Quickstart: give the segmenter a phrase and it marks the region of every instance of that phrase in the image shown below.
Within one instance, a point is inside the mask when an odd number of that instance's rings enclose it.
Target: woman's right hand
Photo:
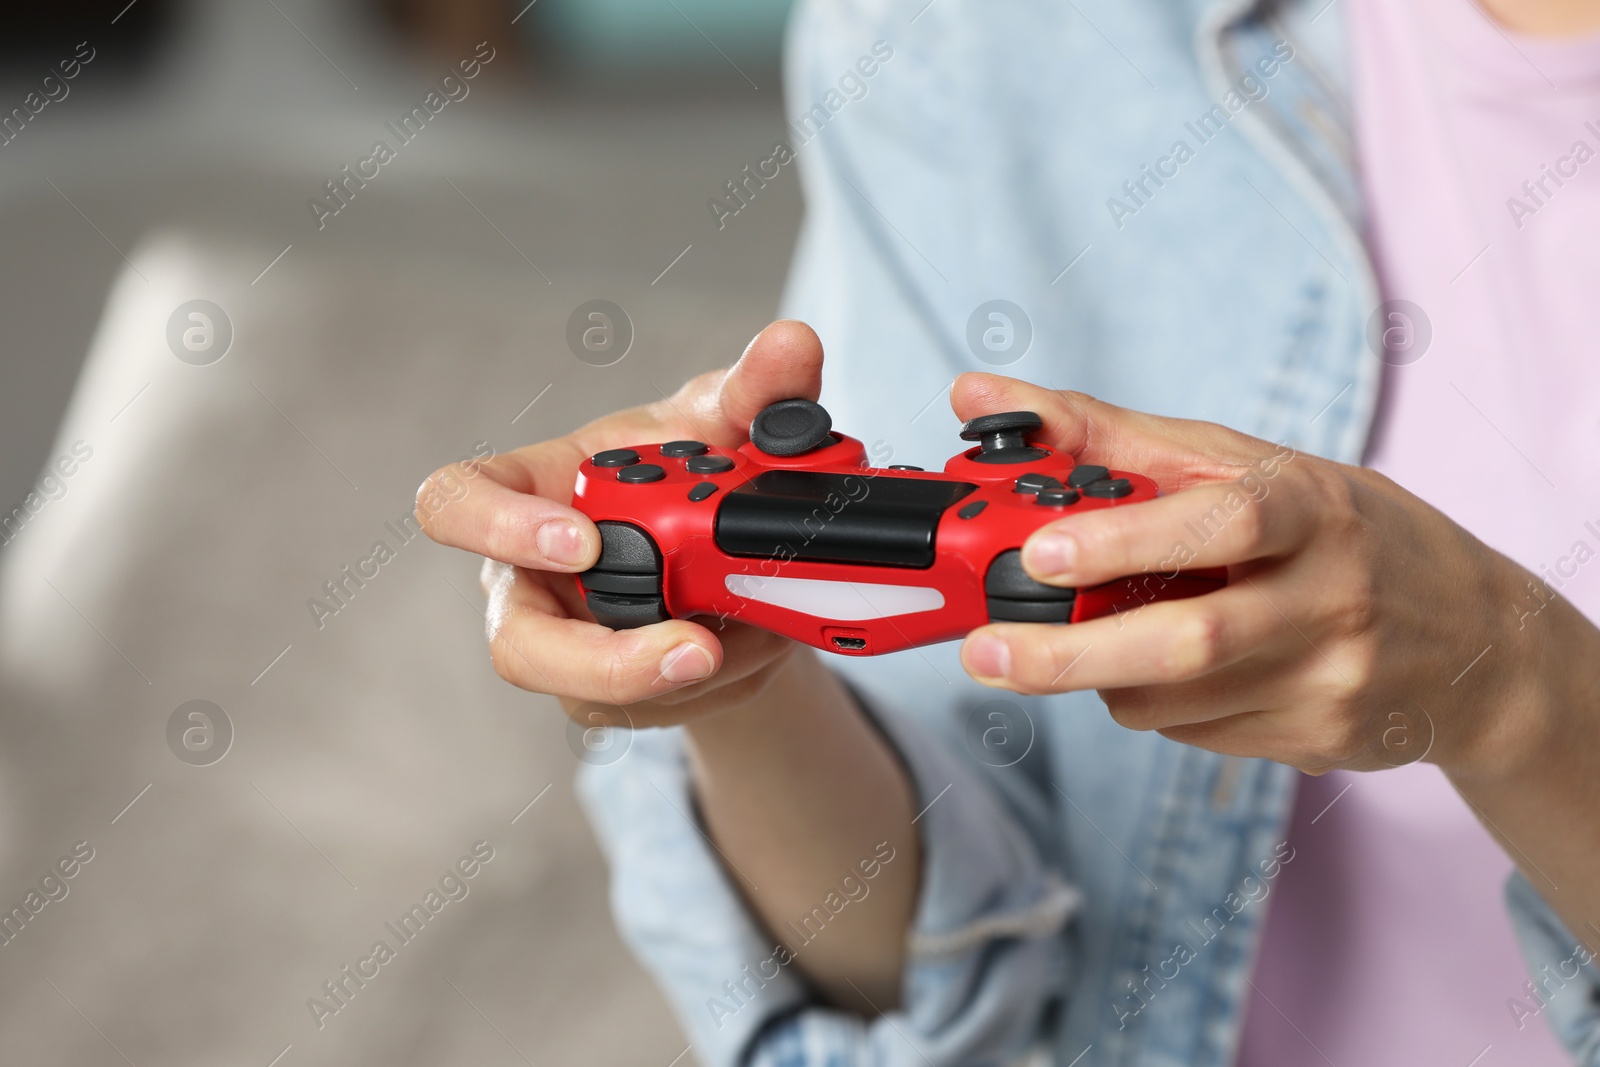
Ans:
[[[486,557],[481,580],[488,599],[486,630],[493,666],[502,677],[523,689],[559,696],[570,718],[592,726],[585,704],[626,705],[631,726],[646,727],[680,723],[746,703],[756,696],[799,646],[788,639],[732,621],[673,620],[617,632],[593,622],[572,575],[592,567],[601,549],[596,525],[570,505],[578,467],[588,456],[605,449],[678,439],[695,439],[726,448],[744,443],[753,417],[773,401],[793,397],[818,398],[823,353],[814,331],[800,322],[778,321],[759,333],[733,367],[696,376],[670,398],[603,417],[568,435],[476,461],[454,464],[431,474],[418,490],[416,516],[430,538]]]

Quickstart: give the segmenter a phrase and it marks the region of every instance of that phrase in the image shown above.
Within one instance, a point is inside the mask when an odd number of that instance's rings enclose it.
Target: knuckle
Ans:
[[[1368,747],[1368,741],[1357,719],[1343,714],[1334,716],[1324,727],[1316,756],[1320,758],[1314,762],[1336,766],[1353,762]]]
[[[497,675],[502,679],[513,684],[519,684],[519,672],[513,669],[511,662],[512,656],[509,647],[509,639],[502,630],[490,636],[488,646],[491,663]]]
[[[599,686],[607,702],[618,705],[629,703],[634,699],[641,674],[650,674],[653,665],[646,662],[649,641],[634,631],[628,631],[621,634],[614,654],[607,658]]]
[[[1055,642],[1046,640],[1026,643],[1032,653],[1022,658],[1022,669],[1017,676],[1031,689],[1041,693],[1057,692],[1071,685],[1071,671],[1082,657],[1084,650],[1073,645],[1059,645]]]
[[[1344,652],[1342,669],[1345,677],[1346,700],[1354,701],[1371,690],[1377,675],[1381,652],[1378,640],[1374,637],[1351,643]]]
[[[529,691],[547,693],[552,691],[547,679],[525,652],[517,635],[516,618],[515,613],[491,633],[488,641],[491,663],[498,675],[507,682]]]
[[[511,617],[511,610],[520,577],[516,568],[512,565],[486,557],[480,572],[480,583],[485,593],[487,604],[485,612],[486,625],[491,636]]]
[[[1186,678],[1209,671],[1221,663],[1226,651],[1226,624],[1220,614],[1212,610],[1201,611],[1197,610],[1189,615],[1179,628],[1164,665],[1166,676],[1173,678]]]
[[[626,703],[628,698],[626,673],[623,657],[613,657],[607,664],[599,688],[604,700],[613,705]]]
[[[414,514],[425,531],[431,532],[439,529],[441,516],[451,503],[463,497],[468,480],[476,475],[477,469],[458,462],[441,467],[426,478],[418,489],[414,504]]]
[[[495,509],[484,515],[483,546],[485,555],[496,560],[509,561],[519,554],[519,548],[528,541],[529,528],[516,513],[509,509]]]
[[[1267,542],[1268,523],[1264,504],[1245,498],[1245,504],[1234,516],[1235,536],[1240,547],[1253,554]]]
[[[1357,499],[1357,489],[1355,481],[1335,464],[1327,463],[1307,464],[1298,474],[1309,484],[1321,503],[1322,522],[1332,521],[1338,528],[1348,525],[1361,525],[1361,517]]]
[[[1013,658],[1012,668],[1005,681],[1006,687],[1026,692],[1039,693],[1051,691],[1053,680],[1057,678],[1065,663],[1051,642],[1041,639],[1024,628],[1005,631],[1005,639]]]
[[[479,584],[481,590],[487,597],[502,580],[502,576],[509,565],[500,562],[488,557],[484,557],[479,570]]]
[[[1084,517],[1089,521],[1081,521],[1063,526],[1058,532],[1070,537],[1077,545],[1079,559],[1099,567],[1120,570],[1128,568],[1127,536],[1130,528],[1119,511],[1103,511]]]
[[[1347,636],[1371,634],[1378,621],[1379,605],[1377,584],[1372,572],[1363,568],[1353,568],[1342,583],[1337,599],[1340,627],[1340,631]]]
[[[1148,731],[1154,728],[1151,715],[1154,704],[1144,689],[1136,688],[1115,690],[1103,690],[1100,695],[1113,721],[1123,728],[1136,731]]]

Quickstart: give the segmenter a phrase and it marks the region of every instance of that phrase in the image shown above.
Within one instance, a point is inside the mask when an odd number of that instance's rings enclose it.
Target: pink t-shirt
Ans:
[[[1352,42],[1358,150],[1370,217],[1369,240],[1386,298],[1422,308],[1391,319],[1383,407],[1368,462],[1522,564],[1541,573],[1591,619],[1600,618],[1600,36],[1566,40],[1533,38],[1503,30],[1469,0],[1345,0]],[[1389,772],[1303,778],[1289,837],[1297,852],[1274,889],[1245,1023],[1240,1067],[1490,1067],[1571,1064],[1541,1019],[1516,1019],[1507,1001],[1538,1007],[1521,989],[1528,976],[1501,899],[1511,863],[1436,768],[1422,763]],[[1541,600],[1530,593],[1523,602],[1489,608],[1535,616]],[[1481,650],[1462,648],[1461,669]],[[1455,685],[1473,685],[1471,669]]]

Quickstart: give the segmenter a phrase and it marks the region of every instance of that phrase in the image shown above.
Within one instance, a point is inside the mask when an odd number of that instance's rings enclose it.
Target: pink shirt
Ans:
[[[1600,618],[1600,36],[1573,40],[1533,39],[1503,30],[1469,0],[1345,0],[1353,47],[1357,141],[1370,217],[1370,242],[1386,300],[1404,299],[1426,311],[1432,342],[1422,351],[1419,321],[1394,320],[1379,427],[1367,461],[1521,563],[1539,572],[1592,619]],[[1541,1019],[1518,1024],[1508,1006],[1529,976],[1501,902],[1510,862],[1436,768],[1421,764],[1387,772],[1303,778],[1290,833],[1297,855],[1275,888],[1245,1024],[1241,1067],[1487,1067],[1571,1064]],[[1535,613],[1541,601],[1532,595],[1499,611]],[[1462,649],[1460,667],[1466,669],[1478,650]],[[1473,685],[1470,669],[1456,684]]]

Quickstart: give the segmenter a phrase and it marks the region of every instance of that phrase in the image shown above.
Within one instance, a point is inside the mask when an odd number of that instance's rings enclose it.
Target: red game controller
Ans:
[[[1062,516],[1153,499],[1158,487],[1147,477],[1083,464],[1029,440],[1043,425],[1032,411],[983,416],[966,423],[960,437],[978,445],[953,457],[940,475],[909,466],[870,467],[861,441],[833,432],[827,411],[810,400],[792,399],[771,404],[752,421],[749,443],[732,450],[686,440],[603,451],[581,464],[572,505],[597,523],[604,546],[597,565],[577,578],[597,622],[618,629],[695,616],[732,618],[835,653],[869,656],[954,639],[992,621],[1047,623],[1077,622],[1217,589],[1227,581],[1225,569],[1143,574],[1081,589],[1048,586],[1030,579],[1020,564],[1020,547],[1034,530]]]

